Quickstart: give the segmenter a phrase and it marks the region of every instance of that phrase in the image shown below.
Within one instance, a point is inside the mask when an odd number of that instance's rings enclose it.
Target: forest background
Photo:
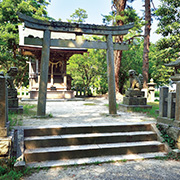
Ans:
[[[45,0],[1,0],[0,3],[0,71],[6,73],[9,68],[13,66],[18,67],[19,70],[16,79],[16,83],[17,87],[24,86],[28,87],[28,64],[27,62],[29,57],[22,56],[18,49],[19,36],[18,35],[18,25],[21,23],[18,18],[17,11],[39,19],[46,20],[54,20],[53,17],[48,17],[47,7],[50,2]],[[165,67],[164,64],[175,60],[179,57],[180,39],[180,4],[179,0],[161,0],[161,4],[155,9],[153,6],[153,1],[151,0],[151,6],[152,24],[155,17],[158,22],[158,26],[156,32],[163,37],[155,43],[151,43],[149,53],[149,72],[148,70],[149,79],[153,78],[155,82],[158,86],[170,83],[169,82],[169,77],[174,73],[172,68]],[[138,73],[142,73],[143,60],[144,38],[142,34],[142,29],[146,23],[145,20],[145,12],[140,17],[134,9],[132,5],[132,0],[127,2],[123,14],[117,14],[114,9],[108,14],[102,17],[104,24],[109,25],[116,25],[117,20],[121,20],[125,24],[133,22],[135,23],[135,27],[129,32],[129,34],[123,37],[123,41],[129,43],[129,51],[123,51],[119,74],[119,87],[120,93],[124,93],[128,86],[128,71],[133,68]],[[75,55],[70,58],[68,68],[68,74],[71,74],[73,80],[72,84],[74,87],[79,86],[85,88],[89,87],[96,89],[97,93],[106,93],[108,89],[107,76],[106,51],[93,49],[87,51],[90,52],[83,55]],[[88,16],[86,10],[79,8],[73,11],[71,17],[67,17],[67,21],[81,23],[85,23]],[[91,36],[85,36],[86,39],[100,40],[105,41],[105,37]],[[58,20],[62,20],[60,16]],[[142,6],[144,3],[142,0]]]

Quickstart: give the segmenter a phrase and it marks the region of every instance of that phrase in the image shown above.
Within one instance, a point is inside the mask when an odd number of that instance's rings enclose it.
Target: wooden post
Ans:
[[[37,112],[37,116],[45,116],[46,114],[46,98],[47,92],[48,74],[49,63],[50,49],[50,38],[51,32],[49,30],[45,30],[44,32],[43,39],[43,43],[41,59],[40,79],[39,87],[38,104]]]
[[[113,43],[113,39],[111,34],[110,33],[107,37],[107,64],[108,80],[108,88],[109,104],[109,114],[117,114],[116,103],[116,99],[115,84],[115,80],[114,63],[114,56]]]
[[[65,90],[67,90],[67,75],[64,75],[64,80]]]
[[[53,70],[53,63],[51,66],[51,85],[52,87],[54,83]]]

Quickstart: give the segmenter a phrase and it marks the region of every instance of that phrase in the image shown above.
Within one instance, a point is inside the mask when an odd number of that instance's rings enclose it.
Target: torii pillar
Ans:
[[[50,40],[51,32],[48,30],[44,30],[43,41],[42,52],[41,57],[41,61],[40,78],[39,86],[38,103],[37,112],[37,116],[45,116],[46,114],[46,100],[47,92],[48,74],[49,63],[50,49]]]
[[[107,64],[108,80],[108,90],[109,106],[109,114],[117,114],[116,101],[115,83],[115,79],[114,64],[114,54],[113,43],[113,39],[111,34],[110,33],[107,37]]]

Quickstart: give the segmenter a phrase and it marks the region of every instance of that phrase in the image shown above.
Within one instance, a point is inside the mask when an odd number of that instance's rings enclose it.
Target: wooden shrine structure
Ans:
[[[69,58],[73,55],[76,54],[82,54],[87,52],[87,50],[86,49],[68,48],[50,47],[49,68],[48,72],[47,95],[47,99],[70,99],[74,97],[74,91],[71,90],[71,79],[72,81],[71,75],[66,73],[67,66]],[[19,25],[19,35],[20,39],[19,44],[19,48],[21,51],[22,55],[30,56],[29,57],[29,89],[30,99],[36,99],[38,98],[39,88],[40,74],[41,56],[42,46],[38,46],[32,45],[34,46],[26,45],[24,43],[24,37],[35,38],[42,38],[43,36],[42,32],[26,28],[25,27],[24,29],[22,25]],[[76,37],[72,35],[72,34],[68,36],[67,34],[63,33],[55,33],[57,34],[52,34],[52,38],[70,39]]]
[[[126,44],[113,43],[113,36],[124,35],[128,33],[129,29],[130,29],[135,25],[131,24],[122,26],[107,26],[99,25],[83,24],[60,22],[50,21],[46,21],[38,20],[28,16],[19,13],[19,17],[24,23],[25,27],[37,30],[43,31],[43,39],[35,38],[31,38],[25,37],[24,42],[27,45],[33,45],[42,46],[40,77],[39,88],[38,103],[37,116],[45,116],[46,112],[46,99],[47,95],[48,73],[49,67],[50,47],[78,48],[97,49],[107,49],[107,60],[108,82],[109,107],[109,114],[117,114],[116,103],[115,83],[114,66],[114,50],[128,50],[128,45]],[[51,39],[51,32],[73,33],[77,36],[75,40],[71,40]],[[107,42],[95,41],[85,41],[81,38],[83,34],[96,35],[103,35],[107,37]]]

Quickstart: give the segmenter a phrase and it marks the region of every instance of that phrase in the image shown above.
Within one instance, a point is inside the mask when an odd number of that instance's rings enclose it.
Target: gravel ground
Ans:
[[[30,177],[24,177],[23,180],[122,180],[144,180],[148,179],[153,180],[180,180],[180,162],[174,161],[150,160],[145,160],[143,161],[137,161],[110,163],[105,163],[98,165],[75,166],[71,167],[51,168],[47,170],[41,170],[37,173],[33,173]],[[113,123],[144,122],[156,122],[156,119],[150,118],[143,114],[137,113],[127,113],[118,111],[118,116],[114,117],[108,115],[108,107],[104,105],[108,103],[107,98],[100,98],[96,99],[92,98],[84,101],[47,102],[47,113],[51,113],[53,116],[53,118],[41,119],[33,118],[35,119],[23,119],[23,126],[34,126],[67,125],[80,124],[78,125],[88,124]]]
[[[84,101],[71,101],[51,102],[47,102],[46,111],[47,114],[52,114],[54,118],[40,119],[36,118],[26,119],[23,120],[23,126],[41,126],[60,125],[58,126],[65,125],[72,125],[76,124],[80,125],[87,124],[95,124],[122,123],[135,122],[133,123],[140,122],[155,122],[154,118],[147,117],[146,115],[138,113],[129,113],[118,111],[118,115],[114,117],[108,115],[108,106],[107,108],[108,101],[107,99],[103,97],[104,98],[91,98]]]
[[[180,178],[180,162],[174,161],[152,160],[146,160],[144,161],[133,161],[122,163],[124,162],[116,163],[106,163],[98,165],[75,166],[73,167],[49,168],[51,169],[45,170],[41,170],[37,173],[35,173],[28,177],[24,177],[23,180],[179,180]]]

